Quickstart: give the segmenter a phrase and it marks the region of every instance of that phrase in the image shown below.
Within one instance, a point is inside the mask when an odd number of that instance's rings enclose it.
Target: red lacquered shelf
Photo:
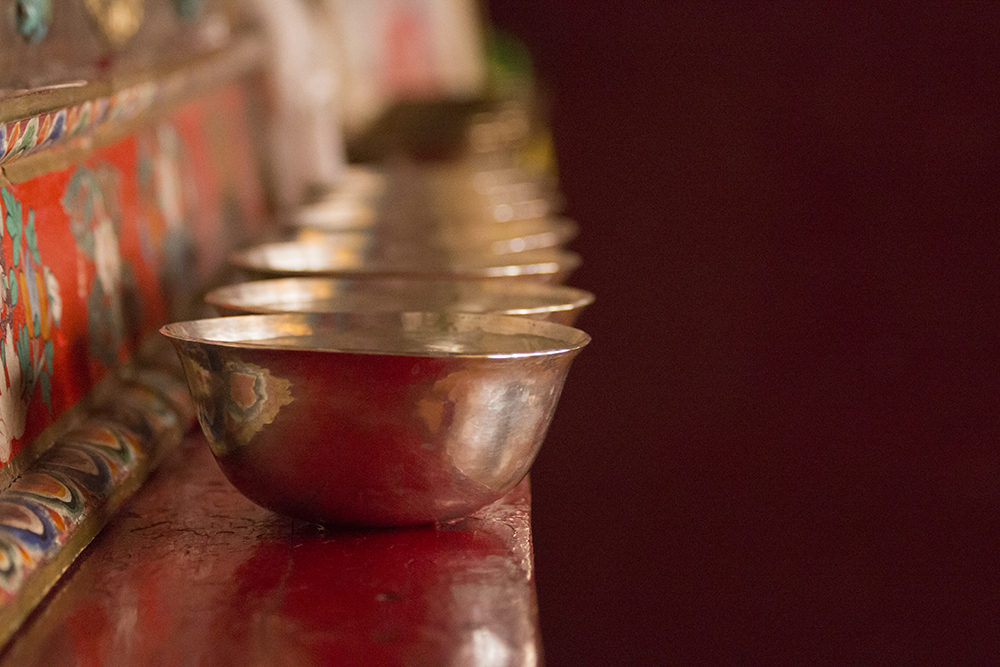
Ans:
[[[169,456],[156,473],[114,517],[0,656],[0,665],[20,667],[74,665],[407,665],[473,664],[534,665],[541,661],[530,530],[530,492],[527,479],[501,500],[466,519],[446,525],[403,530],[339,531],[285,518],[253,505],[236,491],[221,474],[200,435],[189,439]]]

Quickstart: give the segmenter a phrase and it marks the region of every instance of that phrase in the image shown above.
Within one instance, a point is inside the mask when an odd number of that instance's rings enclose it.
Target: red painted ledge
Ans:
[[[0,657],[0,665],[17,667],[75,665],[369,665],[536,665],[541,661],[530,532],[530,492],[527,480],[501,500],[469,518],[448,525],[404,530],[342,532],[282,517],[251,504],[230,486],[218,469],[200,435],[174,451],[144,487],[123,507]]]

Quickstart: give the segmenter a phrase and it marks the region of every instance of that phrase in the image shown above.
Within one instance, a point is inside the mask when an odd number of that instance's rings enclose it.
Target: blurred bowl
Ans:
[[[578,233],[578,226],[572,220],[562,217],[521,220],[495,224],[439,225],[430,224],[394,225],[385,222],[373,224],[367,231],[345,231],[332,227],[316,226],[304,223],[299,225],[296,238],[300,240],[366,245],[388,256],[398,256],[408,254],[425,254],[429,251],[456,251],[501,254],[560,246],[572,240]]]
[[[255,315],[174,323],[160,329],[174,344],[182,362],[201,425],[219,465],[231,482],[252,501],[280,513],[324,523],[384,526],[414,525],[463,517],[502,497],[527,474],[547,431],[572,359],[590,340],[585,332],[553,323],[498,315],[423,313],[334,313],[326,314]]]
[[[394,232],[430,226],[447,228],[454,227],[486,226],[544,218],[553,214],[561,208],[560,195],[541,179],[516,168],[488,168],[466,161],[439,163],[412,163],[403,161],[392,164],[381,170],[351,166],[337,185],[311,193],[307,202],[281,214],[284,220],[296,227],[333,231],[366,230],[375,226],[392,228]]]
[[[379,171],[371,168],[351,166],[346,169],[343,177],[336,187],[314,194],[312,200],[283,215],[293,225],[308,226],[340,231],[369,229],[381,214],[388,188],[385,176]]]
[[[382,162],[401,155],[423,159],[457,159],[474,155],[488,155],[498,158],[507,157],[528,139],[532,124],[531,108],[521,101],[481,97],[456,99],[439,98],[422,100],[400,100],[392,104],[376,119],[359,132],[359,128],[347,127],[346,139],[348,156],[354,162]]]
[[[500,255],[428,249],[418,253],[404,249],[396,257],[389,252],[377,252],[373,240],[353,237],[349,243],[330,239],[268,243],[233,253],[230,263],[253,276],[279,277],[320,276],[358,279],[376,277],[467,280],[492,279],[530,279],[560,284],[582,263],[578,254],[566,250],[543,249]]]
[[[388,216],[399,216],[403,221],[428,220],[440,224],[477,222],[482,224],[499,223],[549,216],[558,210],[560,198],[551,185],[535,176],[515,167],[490,168],[469,160],[424,163],[402,162],[394,163],[386,168],[387,190],[384,213]]]
[[[552,214],[556,210],[549,192],[540,182],[520,169],[512,168],[478,170],[462,163],[422,166],[421,174],[430,210],[436,211],[441,218],[446,220],[483,219],[497,223],[541,217]]]
[[[595,298],[590,292],[570,287],[535,282],[469,281],[382,279],[357,280],[318,278],[285,278],[249,282],[226,286],[209,292],[204,299],[224,315],[259,313],[300,313],[405,311],[457,312],[513,315],[550,321],[572,326],[578,316]]]
[[[371,229],[379,215],[377,202],[341,193],[331,193],[320,200],[304,205],[285,215],[292,225],[310,228],[318,228],[330,231],[350,231]]]

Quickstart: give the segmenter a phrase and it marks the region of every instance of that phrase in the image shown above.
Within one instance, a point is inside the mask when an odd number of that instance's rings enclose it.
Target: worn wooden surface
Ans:
[[[534,665],[540,658],[530,536],[530,494],[527,482],[474,516],[450,525],[398,531],[340,532],[284,518],[252,505],[233,489],[218,470],[200,436],[187,441],[119,513],[0,658],[1,666],[120,665],[472,665]]]

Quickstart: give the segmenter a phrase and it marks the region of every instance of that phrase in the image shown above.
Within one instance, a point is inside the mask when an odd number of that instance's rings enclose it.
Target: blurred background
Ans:
[[[576,362],[550,434],[532,473],[537,577],[546,660],[549,665],[745,664],[988,664],[1000,658],[998,626],[1000,507],[997,341],[1000,135],[1000,5],[753,4],[632,2],[537,3],[490,0],[493,24],[525,40],[551,101],[551,121],[568,211],[583,232],[573,246],[586,260],[571,282],[597,293],[598,301],[578,322],[595,340]]]

